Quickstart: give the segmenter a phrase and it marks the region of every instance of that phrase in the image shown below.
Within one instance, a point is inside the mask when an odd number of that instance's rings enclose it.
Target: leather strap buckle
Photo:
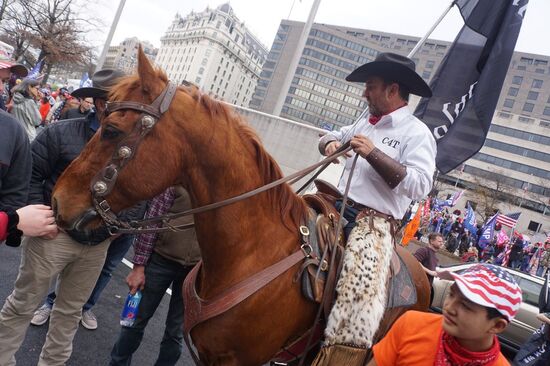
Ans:
[[[313,251],[313,248],[308,244],[304,244],[300,247],[305,255],[305,257],[310,258]]]

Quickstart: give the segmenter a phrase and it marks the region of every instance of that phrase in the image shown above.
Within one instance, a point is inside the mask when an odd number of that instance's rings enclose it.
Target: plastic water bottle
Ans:
[[[120,325],[129,327],[133,325],[137,314],[138,307],[142,297],[141,291],[137,291],[133,296],[130,292],[128,295],[121,316]]]

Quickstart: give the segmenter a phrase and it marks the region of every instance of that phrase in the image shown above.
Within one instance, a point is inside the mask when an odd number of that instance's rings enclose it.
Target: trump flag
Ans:
[[[426,123],[436,139],[438,147],[436,162],[437,167],[443,174],[451,171],[478,152],[484,144],[511,59],[529,0],[456,0],[465,23],[430,83],[434,95],[430,98],[422,98],[414,114]]]

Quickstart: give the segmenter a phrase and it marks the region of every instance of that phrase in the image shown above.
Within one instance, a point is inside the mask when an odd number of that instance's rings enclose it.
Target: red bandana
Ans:
[[[385,115],[378,116],[370,115],[368,119],[369,123],[373,125],[375,125],[379,122],[381,118],[385,116]],[[388,113],[386,114],[389,114],[395,111],[396,110],[401,108],[409,104],[407,103],[403,104],[403,105]]]
[[[489,366],[494,365],[500,354],[500,345],[496,336],[494,336],[493,346],[488,351],[482,352],[473,352],[466,349],[458,343],[458,342],[454,337],[449,335],[444,331],[442,331],[434,365],[435,366]]]
[[[378,121],[384,116],[375,116],[371,115],[368,120],[370,124],[375,125],[379,122]]]

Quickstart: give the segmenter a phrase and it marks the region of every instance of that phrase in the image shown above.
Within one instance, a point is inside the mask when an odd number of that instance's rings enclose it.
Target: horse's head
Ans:
[[[97,111],[101,118],[101,127],[82,151],[79,157],[73,161],[58,180],[52,195],[52,206],[59,226],[68,229],[83,230],[98,223],[96,210],[91,192],[95,192],[97,201],[104,199],[108,202],[112,211],[116,212],[161,193],[166,187],[182,182],[181,177],[184,157],[193,155],[186,148],[181,127],[175,124],[174,115],[178,114],[180,120],[185,120],[192,112],[192,97],[187,93],[179,93],[177,100],[172,98],[176,91],[176,87],[168,88],[168,80],[164,72],[154,68],[140,48],[138,58],[138,74],[121,79],[112,89],[105,112]],[[162,99],[153,109],[157,108],[157,113],[141,106],[150,106],[158,99]],[[173,94],[164,96],[160,94],[169,89]]]

